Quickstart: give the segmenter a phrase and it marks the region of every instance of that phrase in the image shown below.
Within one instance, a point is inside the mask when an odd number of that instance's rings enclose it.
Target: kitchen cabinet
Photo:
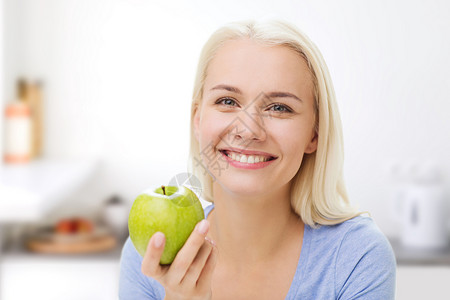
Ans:
[[[3,224],[18,224],[38,222],[45,218],[48,212],[66,199],[67,195],[81,188],[93,174],[97,165],[96,161],[84,160],[61,160],[41,159],[22,165],[0,165],[0,300],[41,299],[114,299],[117,294],[119,261],[119,255],[102,257],[82,256],[78,257],[34,255],[26,252],[2,252],[2,234]]]
[[[120,258],[120,248],[109,253],[80,256],[59,256],[23,253],[5,254],[2,260],[0,279],[0,300],[26,300],[30,299],[43,300],[105,300],[118,299],[119,262]]]
[[[442,299],[445,300],[450,299],[450,246],[443,249],[414,249],[403,246],[398,239],[391,239],[390,241],[394,251],[398,265],[397,272],[396,300],[416,300],[429,299],[438,300]]]
[[[419,265],[399,265],[397,270],[396,300],[421,300],[425,299],[442,300],[450,299],[450,265],[437,265],[433,266]]]

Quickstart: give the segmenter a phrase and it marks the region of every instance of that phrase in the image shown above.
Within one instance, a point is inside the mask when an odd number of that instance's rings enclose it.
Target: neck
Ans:
[[[274,255],[281,245],[286,244],[292,235],[298,235],[299,230],[303,230],[303,224],[300,218],[293,211],[290,204],[290,196],[289,185],[257,197],[255,196],[249,197],[236,195],[223,190],[219,184],[215,182],[213,187],[214,193],[214,209],[208,217],[211,222],[210,236],[218,245],[221,258],[231,264],[241,265],[263,261]]]

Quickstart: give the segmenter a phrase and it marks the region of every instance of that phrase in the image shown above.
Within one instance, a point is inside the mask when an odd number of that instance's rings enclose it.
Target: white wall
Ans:
[[[389,166],[394,162],[404,163],[432,158],[438,162],[447,174],[450,167],[450,123],[448,119],[450,108],[450,38],[450,4],[446,1],[361,1],[357,0],[335,1],[247,1],[190,1],[100,0],[94,1],[4,0],[7,14],[5,52],[7,59],[5,84],[7,99],[13,97],[13,82],[18,75],[45,79],[45,152],[48,157],[98,157],[103,163],[96,180],[80,195],[74,195],[74,203],[92,203],[116,190],[132,202],[134,195],[148,186],[167,182],[173,175],[185,171],[188,142],[189,109],[196,64],[201,47],[211,32],[226,22],[243,19],[280,17],[294,23],[309,35],[322,51],[333,77],[343,122],[346,154],[345,177],[351,199],[364,210],[369,210],[387,235],[397,234],[395,224],[386,212],[392,186],[388,176]]]

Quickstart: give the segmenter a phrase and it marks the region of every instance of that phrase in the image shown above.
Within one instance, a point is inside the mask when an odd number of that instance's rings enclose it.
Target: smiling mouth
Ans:
[[[274,160],[278,157],[269,156],[257,155],[247,155],[227,150],[218,150],[222,153],[227,156],[231,159],[238,162],[245,163],[258,163]]]

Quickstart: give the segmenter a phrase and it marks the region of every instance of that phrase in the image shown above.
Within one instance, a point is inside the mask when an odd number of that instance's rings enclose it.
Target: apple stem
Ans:
[[[165,187],[163,184],[161,187],[164,195],[166,195],[165,191]]]

